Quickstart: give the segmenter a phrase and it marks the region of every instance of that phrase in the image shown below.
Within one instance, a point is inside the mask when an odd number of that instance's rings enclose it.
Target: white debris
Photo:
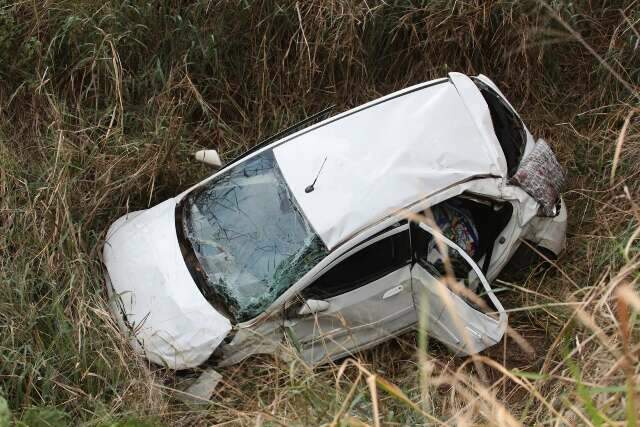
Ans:
[[[190,406],[195,405],[200,405],[208,403],[216,387],[222,378],[222,375],[213,369],[210,368],[203,371],[197,379],[187,388],[179,393],[178,398],[183,402]]]

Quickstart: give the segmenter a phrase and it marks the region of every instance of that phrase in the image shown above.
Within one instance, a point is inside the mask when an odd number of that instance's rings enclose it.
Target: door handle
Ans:
[[[403,285],[399,285],[395,287],[388,290],[383,294],[382,299],[386,299],[396,295],[403,291],[404,289]]]

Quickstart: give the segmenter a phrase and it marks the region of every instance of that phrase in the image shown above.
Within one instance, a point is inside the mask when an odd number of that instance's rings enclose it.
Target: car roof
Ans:
[[[448,78],[422,83],[391,94],[331,118],[293,135],[284,143],[277,144],[273,150],[281,172],[310,224],[330,251],[360,231],[411,205],[451,186],[481,176],[506,177],[506,164],[493,128],[489,110],[481,94],[471,79],[464,74],[450,73]]]

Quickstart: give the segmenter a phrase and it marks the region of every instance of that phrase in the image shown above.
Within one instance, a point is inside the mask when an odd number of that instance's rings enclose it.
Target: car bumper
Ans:
[[[525,236],[525,239],[530,241],[541,247],[549,250],[558,256],[566,246],[567,214],[566,204],[561,197],[561,203],[560,210],[555,217],[535,217],[531,220],[531,224],[528,231]]]

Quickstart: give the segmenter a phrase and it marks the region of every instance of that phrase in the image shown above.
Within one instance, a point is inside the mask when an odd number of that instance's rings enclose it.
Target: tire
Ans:
[[[540,255],[541,254],[549,260],[554,260],[558,258],[552,251],[544,247],[536,245],[534,242],[527,241],[531,246],[525,243],[521,243],[505,267],[500,273],[498,277],[502,280],[507,281],[525,281],[534,268],[534,274],[539,274],[547,270],[551,265],[547,260]],[[532,245],[535,249],[531,248]]]

